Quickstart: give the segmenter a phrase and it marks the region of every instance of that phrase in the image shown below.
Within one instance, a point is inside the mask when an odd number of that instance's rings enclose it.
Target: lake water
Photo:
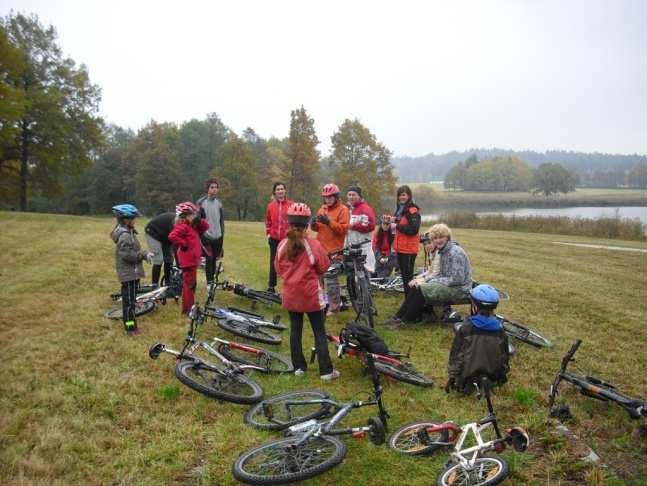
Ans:
[[[615,217],[616,212],[620,218],[640,219],[643,224],[647,225],[647,207],[643,206],[627,207],[574,207],[552,208],[521,208],[504,211],[476,212],[480,215],[502,214],[508,216],[565,216],[573,218],[577,217],[593,219],[604,217]],[[439,216],[436,214],[424,215],[423,219],[433,219]]]

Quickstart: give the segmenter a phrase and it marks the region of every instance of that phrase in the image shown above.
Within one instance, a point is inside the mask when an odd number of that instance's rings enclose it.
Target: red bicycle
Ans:
[[[371,353],[358,342],[350,336],[346,329],[342,329],[339,336],[327,334],[328,340],[334,344],[337,350],[337,356],[340,358],[344,355],[355,357],[359,359],[366,368],[368,355],[373,357],[375,369],[381,374],[392,377],[397,380],[417,386],[428,387],[433,386],[433,381],[417,371],[412,363],[400,360],[403,358],[409,358],[411,354],[392,351],[386,354]],[[316,356],[316,351],[313,347],[310,362],[313,363]]]

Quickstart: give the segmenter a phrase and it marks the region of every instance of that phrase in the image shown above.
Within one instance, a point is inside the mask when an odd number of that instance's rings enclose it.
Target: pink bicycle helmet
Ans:
[[[287,219],[289,224],[300,226],[307,226],[311,216],[311,211],[309,207],[303,203],[297,202],[290,205],[287,212]]]
[[[196,213],[199,211],[198,207],[193,203],[189,201],[185,201],[187,202],[183,202],[176,205],[176,214],[179,215],[189,214]]]
[[[321,192],[321,196],[325,197],[338,195],[340,193],[340,189],[339,188],[336,184],[332,183],[325,184]]]

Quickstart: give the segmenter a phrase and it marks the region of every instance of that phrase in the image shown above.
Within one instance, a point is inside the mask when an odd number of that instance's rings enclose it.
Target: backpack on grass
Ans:
[[[348,323],[342,330],[340,335],[343,340],[350,340],[355,342],[365,350],[371,353],[385,355],[389,353],[388,347],[382,338],[377,333],[374,329],[364,325],[352,323]]]

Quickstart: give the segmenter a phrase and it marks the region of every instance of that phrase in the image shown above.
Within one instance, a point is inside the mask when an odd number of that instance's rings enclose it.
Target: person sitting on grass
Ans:
[[[424,283],[413,281],[412,290],[407,296],[403,304],[393,318],[387,320],[384,324],[392,329],[396,329],[407,323],[419,322],[425,309],[435,306],[448,306],[453,302],[459,302],[467,299],[472,285],[471,266],[467,254],[456,242],[451,239],[451,230],[444,224],[436,224],[430,228],[429,233],[437,250],[437,255],[440,259],[438,273],[426,279]]]
[[[110,234],[116,245],[115,254],[117,277],[121,283],[122,317],[125,330],[128,335],[135,335],[140,333],[136,320],[135,311],[137,290],[139,286],[140,279],[144,277],[143,260],[152,261],[152,254],[143,250],[136,236],[137,232],[134,226],[134,221],[140,214],[137,208],[131,204],[118,204],[111,209],[117,220],[117,224]]]
[[[495,315],[495,311],[500,299],[497,290],[492,286],[485,284],[481,284],[470,290],[471,309],[472,315],[468,316],[457,327],[449,356],[448,369],[448,380],[445,386],[445,391],[457,390],[467,394],[473,391],[473,382],[482,376],[487,376],[493,384],[502,384],[506,382],[509,369],[509,356],[508,339],[501,322]]]

